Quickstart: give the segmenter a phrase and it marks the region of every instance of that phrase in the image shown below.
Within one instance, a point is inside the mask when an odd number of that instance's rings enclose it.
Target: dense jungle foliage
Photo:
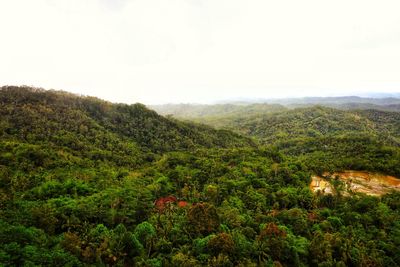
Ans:
[[[351,169],[379,172],[400,177],[400,113],[371,110],[344,111],[320,106],[260,113],[225,120],[223,124],[237,133],[161,116],[140,104],[130,105],[114,104],[90,97],[77,96],[64,92],[22,87],[1,87],[0,95],[0,265],[9,266],[400,266],[400,192],[393,192],[380,197],[368,196],[360,193],[342,194],[339,186],[333,195],[313,194],[309,187],[311,175],[325,172]]]

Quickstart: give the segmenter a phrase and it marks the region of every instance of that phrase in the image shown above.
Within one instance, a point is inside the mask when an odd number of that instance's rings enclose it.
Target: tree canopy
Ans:
[[[216,130],[210,126],[164,117],[140,104],[129,105],[109,103],[95,98],[26,87],[2,87],[0,94],[0,265],[10,266],[400,266],[400,192],[394,191],[380,197],[351,192],[342,195],[340,185],[334,194],[313,193],[310,189],[311,176],[318,173],[351,170],[378,172],[400,177],[399,113],[374,110],[346,111],[323,107],[305,108],[236,116],[236,120],[220,119],[225,129]]]

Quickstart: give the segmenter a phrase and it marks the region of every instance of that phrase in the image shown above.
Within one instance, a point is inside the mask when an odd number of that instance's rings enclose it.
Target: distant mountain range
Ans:
[[[238,98],[222,100],[215,103],[216,104],[241,104],[264,103],[287,103],[322,102],[363,102],[372,103],[376,101],[389,100],[394,98],[400,100],[400,93],[388,93],[372,92],[370,93],[360,94],[356,95],[340,96],[312,96],[298,97],[276,98]]]
[[[222,101],[216,104],[242,104],[265,103],[293,104],[306,103],[313,103],[317,104],[326,103],[347,103],[351,102],[360,103],[372,103],[383,104],[400,103],[400,93],[387,94],[385,93],[371,93],[371,94],[360,96],[353,95],[347,96],[325,97],[301,97],[279,98],[249,98],[228,100]]]
[[[367,97],[353,96],[331,97],[315,97],[293,98],[269,99],[265,99],[234,101],[228,103],[212,104],[176,104],[154,105],[149,107],[154,110],[163,115],[171,115],[180,118],[192,118],[212,116],[240,116],[241,114],[252,115],[263,113],[267,113],[302,107],[322,106],[346,110],[363,110],[372,109],[384,111],[400,111],[400,94],[391,94],[399,97]],[[385,96],[388,94],[380,94],[380,96]]]

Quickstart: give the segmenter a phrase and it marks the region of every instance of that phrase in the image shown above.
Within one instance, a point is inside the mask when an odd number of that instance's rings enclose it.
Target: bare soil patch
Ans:
[[[393,176],[362,171],[356,171],[348,170],[348,171],[329,173],[325,173],[321,176],[312,176],[312,180],[309,188],[314,192],[320,191],[326,194],[332,194],[335,190],[334,184],[339,184],[344,189],[343,192],[348,195],[351,192],[359,192],[371,195],[379,196],[390,192],[393,190],[400,191],[400,179]]]

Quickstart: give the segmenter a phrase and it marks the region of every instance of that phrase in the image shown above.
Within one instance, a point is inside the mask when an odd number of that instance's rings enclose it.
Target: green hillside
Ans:
[[[41,141],[86,151],[93,149],[99,149],[109,151],[121,149],[124,154],[131,153],[123,150],[127,147],[133,147],[147,151],[157,152],[204,147],[236,147],[250,145],[249,140],[227,131],[218,131],[206,126],[180,122],[163,117],[141,104],[128,105],[124,104],[114,104],[92,97],[82,97],[59,91],[46,91],[38,89],[23,87],[3,87],[0,91],[0,110],[2,118],[1,127],[3,137],[8,138],[16,137],[20,139],[35,142]],[[120,144],[127,141],[130,145]]]
[[[64,92],[9,86],[0,89],[0,266],[257,266],[400,266],[400,191],[394,191],[380,197],[345,191],[341,180],[332,179],[334,194],[313,193],[310,189],[311,176],[329,171],[358,170],[388,174],[400,177],[399,113],[373,110],[348,111],[322,107],[291,109],[264,106],[253,110],[222,107],[225,116],[203,116],[201,120],[226,129],[218,131],[211,127],[161,116],[141,104],[128,105],[111,103],[96,98],[79,96]]]
[[[319,106],[318,106],[263,112],[259,109],[256,114],[243,112],[238,115],[218,115],[214,112],[212,116],[205,116],[183,117],[187,120],[198,121],[216,127],[224,129],[228,129],[245,135],[254,137],[265,144],[272,144],[290,139],[307,137],[316,138],[326,136],[338,136],[352,133],[365,134],[378,138],[383,141],[398,146],[400,143],[400,113],[396,112],[371,109],[361,110],[345,110]]]

